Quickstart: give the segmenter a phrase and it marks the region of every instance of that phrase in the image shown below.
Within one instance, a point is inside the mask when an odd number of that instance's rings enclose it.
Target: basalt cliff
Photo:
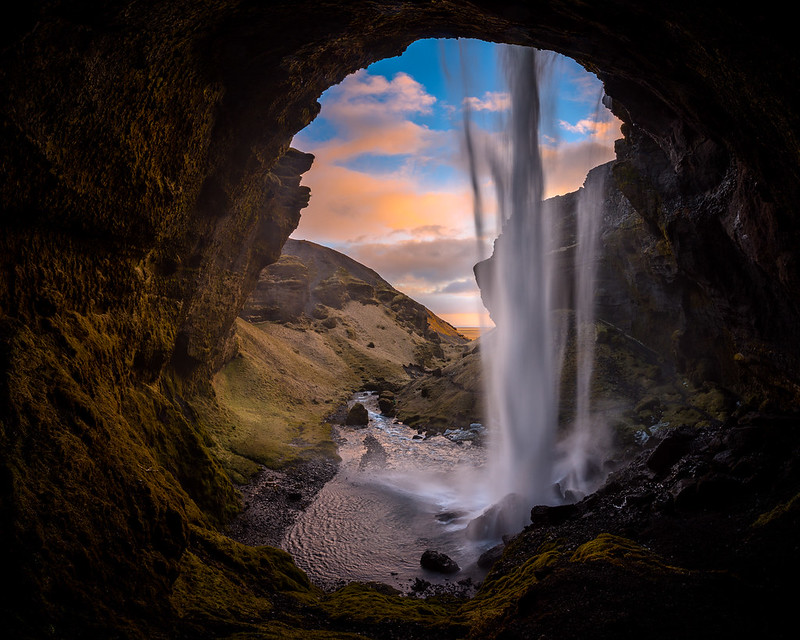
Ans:
[[[0,561],[5,596],[0,606],[3,630],[18,638],[321,637],[524,637],[557,629],[559,620],[585,620],[597,637],[621,637],[625,629],[691,635],[694,620],[726,620],[729,634],[745,630],[747,602],[773,603],[762,617],[786,616],[777,582],[797,567],[796,439],[800,364],[800,222],[795,210],[800,188],[798,56],[792,27],[779,8],[699,2],[641,3],[620,0],[307,2],[275,5],[244,0],[146,2],[39,0],[21,7],[0,26],[0,219]],[[466,605],[401,599],[379,588],[353,585],[329,596],[321,593],[282,551],[234,543],[223,527],[240,507],[237,491],[218,460],[199,403],[213,401],[212,375],[234,354],[233,327],[263,267],[276,260],[310,195],[300,178],[314,159],[290,146],[291,137],[315,117],[321,92],[368,63],[395,54],[421,37],[471,37],[556,50],[574,58],[603,80],[611,108],[625,123],[612,172],[616,186],[642,219],[647,250],[668,258],[669,278],[681,282],[680,315],[668,342],[678,368],[696,383],[710,382],[743,399],[738,414],[717,433],[680,437],[592,502],[568,512],[539,514],[532,530],[508,554],[477,598]],[[626,602],[646,623],[619,628],[613,602]],[[726,552],[703,556],[704,517]],[[597,614],[576,618],[577,590],[589,586],[592,597],[580,604]],[[585,637],[586,628],[574,622],[560,637]],[[669,538],[663,531],[688,523],[686,536]],[[636,504],[623,524],[607,515]],[[740,572],[730,564],[740,550],[748,560]]]

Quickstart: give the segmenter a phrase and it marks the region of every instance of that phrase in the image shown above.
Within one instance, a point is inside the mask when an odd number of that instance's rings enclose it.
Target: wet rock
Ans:
[[[659,443],[647,460],[647,466],[653,471],[658,474],[664,474],[684,455],[688,452],[691,440],[691,435],[682,431],[672,431]]]
[[[575,504],[566,504],[557,506],[537,505],[531,509],[531,522],[535,525],[555,525],[559,524],[578,514],[578,509]]]
[[[422,555],[420,559],[420,565],[427,570],[449,574],[460,571],[459,565],[453,560],[445,554],[428,548]]]
[[[674,493],[676,506],[680,509],[687,511],[706,510],[724,510],[742,497],[744,486],[738,479],[718,474],[708,474],[698,480],[690,479],[679,482]]]
[[[420,578],[416,578],[409,590],[413,593],[422,594],[431,587],[431,582],[427,581]]]
[[[479,557],[477,561],[478,566],[483,569],[490,569],[502,556],[505,546],[504,544],[498,544],[483,552]]]
[[[529,505],[523,497],[517,494],[508,494],[499,502],[485,510],[483,514],[472,520],[468,525],[465,532],[467,538],[473,540],[483,540],[500,538],[504,535],[516,532],[524,526],[527,512]]]
[[[345,424],[349,426],[366,426],[369,421],[368,409],[361,403],[356,402],[348,412]]]
[[[363,444],[365,448],[365,453],[363,454],[359,463],[359,468],[364,469],[371,465],[374,468],[382,468],[386,463],[388,456],[385,450],[378,440],[372,434],[368,434],[363,440]]]
[[[586,496],[585,492],[578,490],[568,489],[564,491],[564,501],[569,504],[574,504],[582,500]]]
[[[378,400],[378,405],[382,414],[386,416],[394,416],[396,410],[395,395],[390,391],[382,391]]]
[[[463,512],[451,511],[440,513],[435,516],[436,520],[444,524],[448,524],[456,520],[463,518],[466,514]]]
[[[469,429],[445,429],[443,436],[454,442],[471,441],[479,441],[483,438],[485,430],[483,426],[479,423],[472,423]]]

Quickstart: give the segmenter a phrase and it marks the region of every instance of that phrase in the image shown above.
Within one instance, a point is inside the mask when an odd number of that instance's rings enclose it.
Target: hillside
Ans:
[[[397,290],[374,271],[340,253],[310,242],[289,240],[280,259],[262,271],[257,286],[236,323],[237,353],[211,381],[220,408],[206,407],[213,424],[217,455],[231,476],[241,483],[262,464],[274,469],[315,455],[335,455],[326,418],[341,408],[353,392],[364,387],[399,392],[414,379],[437,375],[442,369],[459,362],[471,344],[450,325],[423,306]]]

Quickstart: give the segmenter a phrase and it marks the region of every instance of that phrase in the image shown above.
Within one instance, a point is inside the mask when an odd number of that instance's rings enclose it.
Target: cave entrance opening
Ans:
[[[286,253],[301,258],[309,253],[308,241],[338,250],[386,277],[398,290],[456,327],[482,330],[491,325],[473,274],[473,265],[489,258],[493,244],[509,216],[502,191],[507,187],[499,174],[512,175],[506,150],[513,146],[508,127],[512,97],[500,67],[510,48],[479,41],[423,40],[411,45],[402,56],[378,62],[353,74],[323,95],[318,119],[296,136],[292,146],[315,154],[315,163],[303,180],[313,195]],[[387,494],[387,477],[330,482],[283,540],[304,570],[328,584],[338,577],[363,580],[402,581],[419,570],[417,560],[392,567],[400,537],[411,538],[411,545],[435,539],[463,562],[475,566],[480,553],[525,522],[498,522],[482,532],[485,521],[474,518],[505,497],[493,491],[475,491],[475,470],[485,465],[485,452],[470,455],[440,452],[440,457],[427,456],[413,474],[392,472]],[[580,189],[589,170],[613,157],[613,139],[619,135],[618,122],[600,105],[601,83],[570,59],[548,53],[539,73],[547,72],[546,91],[536,96],[546,117],[532,121],[542,145],[537,151],[549,179],[536,198],[559,196]],[[441,349],[433,364],[420,358],[405,396],[418,395],[436,404],[446,395],[429,378],[450,379],[453,387],[463,385],[455,378],[480,377],[481,356],[455,340]],[[358,464],[350,471],[355,475],[378,457],[386,470],[396,471],[410,452],[403,441],[414,440],[375,405],[370,414],[370,432],[353,443],[342,435],[339,450],[363,448],[363,454],[346,453]],[[352,318],[323,308],[319,319],[349,338],[352,346],[360,341],[375,354],[391,355],[385,343],[362,340],[360,333],[371,319],[362,309]],[[439,425],[405,412],[429,441],[446,434],[456,416],[445,416]],[[358,296],[353,280],[370,281],[359,269],[337,258],[348,297]],[[483,425],[469,421],[445,440],[470,444]],[[510,400],[531,396],[525,386],[540,383],[508,371],[500,375],[515,379]],[[397,299],[382,299],[374,282],[367,287],[379,302],[394,308]],[[511,471],[516,480],[529,476],[516,468],[532,461],[525,456]],[[342,549],[330,548],[332,531],[341,532]],[[323,307],[342,303],[327,289]],[[468,462],[453,475],[451,458]],[[353,540],[362,540],[370,550],[353,548]],[[396,524],[375,530],[376,520]],[[358,535],[359,521],[372,535]],[[506,493],[509,484],[490,478],[496,484]],[[484,395],[479,382],[468,392]],[[526,438],[522,448],[538,446]]]
[[[315,155],[314,163],[302,182],[313,190],[311,200],[291,238],[310,240],[342,252],[377,271],[392,284],[458,328],[475,329],[494,325],[482,303],[472,267],[489,256],[501,226],[489,157],[499,159],[510,102],[501,62],[510,46],[471,39],[425,39],[414,42],[400,56],[382,60],[352,74],[322,95],[319,116],[294,138],[292,146]],[[549,91],[543,96],[542,141],[546,176],[545,199],[579,190],[589,170],[614,158],[613,141],[620,136],[618,120],[597,102],[603,91],[599,80],[570,58],[552,53]],[[464,121],[467,117],[479,160],[476,169],[483,195],[483,224],[476,225]]]

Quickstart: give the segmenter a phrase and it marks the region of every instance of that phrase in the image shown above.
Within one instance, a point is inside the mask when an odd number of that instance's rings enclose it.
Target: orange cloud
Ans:
[[[439,237],[449,230],[449,235],[470,233],[472,225],[472,207],[471,194],[465,189],[433,191],[420,191],[412,178],[397,175],[377,176],[334,165],[315,165],[303,180],[311,187],[311,200],[309,206],[303,213],[294,237],[324,238],[333,243],[357,242],[384,237],[388,234],[399,233],[430,235],[435,227]]]
[[[441,141],[441,133],[432,131],[426,127],[407,121],[387,120],[383,122],[365,121],[352,126],[347,139],[336,139],[314,146],[313,151],[319,164],[341,162],[366,154],[375,155],[405,155],[420,154]]]

